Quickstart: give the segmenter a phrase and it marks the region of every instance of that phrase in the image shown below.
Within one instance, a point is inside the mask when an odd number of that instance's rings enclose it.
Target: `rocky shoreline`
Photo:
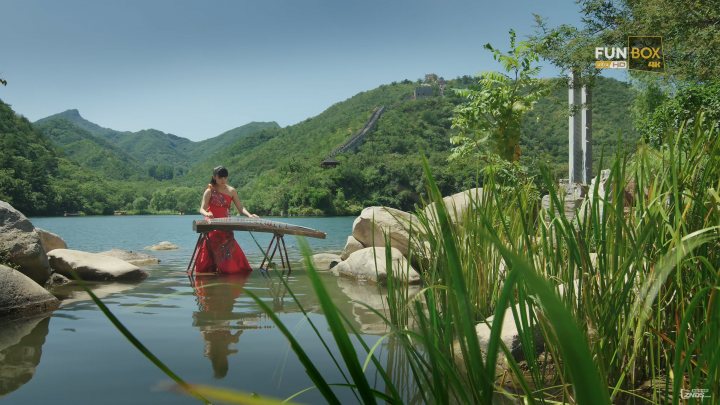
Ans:
[[[146,278],[149,273],[138,266],[157,264],[159,260],[151,255],[118,249],[97,253],[68,249],[67,243],[59,236],[48,231],[37,228],[20,212],[4,201],[0,201],[0,320],[4,323],[17,319],[39,316],[57,309],[61,303],[52,293],[53,288],[71,283],[76,278],[88,281],[111,282],[137,282]]]

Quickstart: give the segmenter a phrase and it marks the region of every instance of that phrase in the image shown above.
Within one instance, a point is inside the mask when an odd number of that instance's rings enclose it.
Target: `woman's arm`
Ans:
[[[201,202],[201,207],[200,205],[199,213],[207,217],[208,217],[212,218],[213,216],[212,212],[208,211],[211,191],[210,189],[206,189],[203,195]]]
[[[239,213],[248,217],[254,218],[258,218],[259,217],[255,214],[251,214],[242,204],[239,198],[237,191],[233,189],[232,191],[232,195],[233,201]]]

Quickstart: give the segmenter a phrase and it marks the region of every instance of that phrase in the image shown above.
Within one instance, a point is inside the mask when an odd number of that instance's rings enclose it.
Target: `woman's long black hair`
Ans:
[[[223,166],[218,166],[213,169],[213,177],[212,177],[210,182],[212,185],[216,185],[217,183],[215,179],[215,176],[220,177],[228,177],[228,170]]]

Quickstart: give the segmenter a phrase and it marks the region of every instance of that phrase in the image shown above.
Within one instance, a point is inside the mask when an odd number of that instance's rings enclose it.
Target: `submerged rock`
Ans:
[[[117,249],[115,248],[108,251],[100,252],[98,254],[116,258],[137,266],[160,264],[160,260],[154,256],[143,253],[135,252],[127,250]]]
[[[176,245],[168,241],[162,241],[155,245],[145,247],[146,250],[153,250],[157,251],[162,250],[176,250],[180,248]]]
[[[127,293],[138,287],[138,283],[114,282],[87,282],[86,285],[93,293],[97,298],[102,299],[116,294]],[[77,302],[88,301],[92,299],[88,293],[80,287],[74,284],[60,287],[52,292],[57,295],[61,301],[61,307]]]
[[[361,282],[343,277],[338,277],[337,282],[338,286],[342,292],[347,298],[347,304],[352,308],[344,311],[344,313],[349,313],[360,326],[360,332],[367,334],[382,335],[388,332],[390,326],[376,313],[369,308],[374,309],[388,318],[391,318],[388,309],[388,289],[382,286]],[[400,289],[405,296],[410,300],[416,299],[415,296],[420,290],[420,286],[406,285]]]
[[[59,301],[51,294],[31,279],[20,272],[6,266],[0,265],[0,318],[21,318],[45,313],[56,309],[59,305]]]
[[[20,212],[4,201],[0,201],[0,257],[18,266],[20,272],[24,274],[40,285],[44,284],[50,276],[50,268],[47,256],[42,246],[40,238],[31,222]]]
[[[391,248],[391,263],[386,263],[386,249],[383,247],[368,247],[355,252],[348,257],[348,259],[340,263],[332,269],[333,274],[346,277],[382,284],[387,281],[389,267],[396,280],[410,284],[415,284],[421,281],[419,273],[409,264],[401,252],[395,248]]]
[[[116,258],[99,254],[67,249],[56,249],[49,253],[50,264],[55,271],[71,279],[75,278],[71,271],[76,271],[77,276],[84,280],[99,281],[110,281],[114,280],[125,281],[135,281],[145,279],[148,274],[137,266]]]
[[[36,227],[36,231],[40,238],[41,244],[43,248],[46,253],[51,251],[55,249],[65,249],[68,247],[66,242],[58,235],[48,231]]]
[[[327,271],[331,269],[335,266],[342,261],[339,255],[335,254],[327,253],[320,253],[312,256],[312,260],[316,270],[321,271]]]

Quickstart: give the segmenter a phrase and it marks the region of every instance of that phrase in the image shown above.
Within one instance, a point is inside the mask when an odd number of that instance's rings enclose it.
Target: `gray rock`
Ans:
[[[59,301],[51,294],[31,279],[20,272],[6,266],[0,265],[0,318],[20,318],[32,316],[48,312],[56,309],[59,305]]]
[[[598,206],[598,213],[600,218],[602,218],[605,204],[610,195],[612,185],[608,184],[609,177],[611,172],[609,168],[601,171],[599,175],[593,178],[588,188],[587,197],[582,206],[579,213],[580,219],[591,213],[593,201],[597,198]],[[595,194],[595,190],[597,187],[597,197]]]
[[[94,253],[91,253],[67,249],[55,249],[48,254],[52,268],[57,272],[71,279],[75,278],[72,273],[73,269],[81,279],[95,281],[134,281],[141,280],[147,277],[147,273],[136,266],[119,259]]]
[[[313,263],[317,271],[327,271],[334,267],[342,261],[339,255],[335,254],[327,253],[320,253],[312,256]]]
[[[97,254],[113,257],[127,262],[134,265],[139,266],[159,264],[160,260],[154,256],[143,253],[135,252],[127,250],[117,249],[111,249],[111,250],[97,253]]]
[[[47,256],[41,244],[40,238],[31,222],[20,212],[4,201],[0,201],[0,256],[12,263],[18,265],[21,272],[42,286],[50,276],[50,268]]]
[[[383,284],[387,281],[388,273],[388,264],[386,261],[386,251],[384,247],[368,247],[355,252],[348,257],[348,259],[340,263],[331,270],[334,275],[342,276],[376,283]],[[391,271],[396,277],[396,279],[404,283],[415,284],[421,281],[419,273],[410,265],[400,251],[395,248],[391,248]]]
[[[58,273],[52,273],[50,277],[46,283],[45,286],[46,289],[52,288],[65,285],[70,284],[72,281],[66,277]]]
[[[364,246],[370,247],[372,246],[385,247],[385,233],[389,237],[391,246],[399,250],[403,255],[408,256],[410,248],[410,226],[414,234],[418,232],[419,223],[416,217],[412,214],[399,210],[387,207],[374,207],[365,208],[353,224],[352,236]]]
[[[351,235],[348,236],[346,244],[340,256],[341,260],[346,260],[349,256],[351,254],[357,251],[366,247]]]
[[[168,241],[162,241],[155,245],[145,247],[146,250],[152,250],[156,251],[163,250],[176,250],[180,248],[176,245]]]
[[[521,344],[519,333],[515,323],[515,319],[511,308],[507,308],[503,316],[503,321],[500,336],[501,340],[509,350],[512,356],[515,361],[520,361],[524,359],[524,353]],[[476,333],[484,361],[486,359],[490,339],[492,324],[493,326],[494,316],[490,316],[483,322],[476,325]],[[535,334],[533,337],[536,353],[540,353],[544,348],[544,340],[538,324],[535,329]],[[508,363],[503,351],[500,349],[497,355],[496,370],[504,370],[508,368]],[[456,363],[462,364],[463,353],[458,342],[456,340],[453,345],[453,350],[456,356]],[[520,311],[519,305],[515,305],[515,309],[519,315]],[[530,313],[526,311],[526,316],[529,317]]]
[[[587,194],[587,185],[575,184],[561,183],[558,188],[559,193],[558,198],[562,207],[557,207],[550,197],[550,195],[543,196],[540,203],[544,213],[544,218],[548,221],[556,217],[561,213],[570,221],[575,221],[577,211],[581,206]]]
[[[38,228],[35,229],[38,234],[43,248],[46,253],[52,250],[57,249],[65,249],[68,247],[66,242],[59,236],[51,232]]]
[[[472,206],[482,203],[483,195],[483,188],[473,188],[443,198],[443,202],[451,221],[455,223],[459,222]],[[425,215],[433,222],[437,222],[437,210],[434,202],[424,208]]]

